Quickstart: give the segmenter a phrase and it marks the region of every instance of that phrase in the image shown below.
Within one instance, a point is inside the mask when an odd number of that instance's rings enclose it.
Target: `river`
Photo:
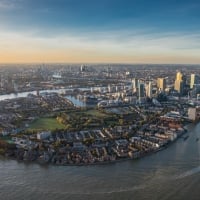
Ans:
[[[5,200],[28,200],[36,200],[40,199],[45,200],[61,200],[65,199],[96,200],[138,200],[144,199],[172,200],[176,199],[181,200],[199,200],[200,192],[200,141],[196,141],[196,137],[200,137],[200,123],[196,125],[189,124],[188,129],[189,138],[186,141],[180,138],[166,149],[141,159],[121,162],[112,164],[91,166],[43,166],[33,163],[27,163],[1,158],[0,161],[0,199]]]
[[[32,91],[28,92],[24,92],[16,93],[17,94],[13,93],[4,95],[0,95],[0,101],[8,100],[11,99],[15,99],[23,97],[27,97],[30,94],[37,95],[37,91]],[[80,100],[72,96],[68,95],[66,96],[65,97],[71,101],[72,101],[72,102],[75,106],[84,107],[86,106],[86,104]],[[43,90],[39,91],[40,94],[47,93],[53,93],[64,94],[66,90],[67,91],[71,89],[55,89],[53,90]],[[89,88],[77,88],[80,90],[89,90]]]

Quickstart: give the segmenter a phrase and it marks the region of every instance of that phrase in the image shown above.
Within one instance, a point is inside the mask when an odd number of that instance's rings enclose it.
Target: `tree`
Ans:
[[[124,120],[122,119],[123,118],[119,119],[119,125],[123,125],[124,124]]]

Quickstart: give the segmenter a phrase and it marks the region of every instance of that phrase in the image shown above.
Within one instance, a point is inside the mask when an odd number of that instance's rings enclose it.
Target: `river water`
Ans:
[[[20,162],[13,160],[0,158],[0,199],[5,200],[28,200],[36,200],[40,199],[45,200],[61,200],[65,199],[96,200],[108,199],[113,200],[137,200],[145,199],[172,200],[176,199],[183,200],[199,200],[200,196],[200,141],[196,141],[196,137],[200,137],[200,123],[196,125],[189,124],[188,129],[189,138],[184,141],[183,138],[180,138],[166,149],[141,159],[121,162],[112,164],[92,166],[42,166],[37,164]]]
[[[17,98],[26,97],[30,94],[36,95],[37,93],[37,91],[31,91],[27,92],[24,92],[14,93],[2,95],[0,95],[0,101],[11,99],[13,99]],[[55,92],[56,93],[61,94],[65,92],[65,89],[55,89],[53,90],[43,90],[39,91],[40,94],[45,93],[51,93]]]
[[[27,97],[30,94],[37,95],[37,91],[32,91],[28,92],[24,92],[16,93],[17,94],[13,93],[4,95],[0,95],[0,101],[8,100],[11,99],[15,99],[23,97]],[[87,106],[86,105],[84,102],[72,96],[66,95],[68,96],[64,96],[68,99],[76,106],[83,107]],[[39,91],[40,94],[47,93],[53,93],[64,94],[65,92],[66,91],[71,89],[55,89],[53,90],[43,90]],[[79,88],[77,89],[84,90],[90,90],[87,88]]]

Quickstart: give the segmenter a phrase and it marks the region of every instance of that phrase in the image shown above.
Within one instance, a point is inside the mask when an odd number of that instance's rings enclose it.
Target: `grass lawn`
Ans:
[[[81,112],[79,113],[82,113],[94,116],[94,117],[98,117],[103,118],[107,117],[107,114],[101,112],[101,111],[94,109],[93,110],[89,110]]]
[[[56,119],[57,118],[38,118],[40,119],[36,119],[35,122],[34,120],[32,124],[30,124],[28,130],[50,130],[61,129],[65,128],[65,126],[59,123]]]
[[[83,116],[90,115],[93,119],[93,117],[98,118],[105,118],[111,115],[107,114],[95,109],[90,110],[92,109],[89,110],[81,111],[72,112],[68,112],[67,115],[68,115],[74,118],[74,117]]]

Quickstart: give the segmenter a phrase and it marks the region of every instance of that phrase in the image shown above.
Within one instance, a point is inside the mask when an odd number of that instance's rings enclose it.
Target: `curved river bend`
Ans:
[[[138,160],[133,160],[106,165],[84,166],[79,167],[73,166],[41,166],[33,163],[27,164],[13,160],[0,158],[0,199],[5,200],[27,200],[36,200],[40,199],[45,200],[64,200],[62,199],[99,200],[105,199],[114,200],[138,200],[142,199],[174,200],[178,199],[183,200],[199,200],[200,196],[200,141],[196,141],[196,137],[200,137],[200,123],[196,125],[189,125],[188,130],[189,138],[185,141],[181,138],[175,143],[170,146],[165,150]]]

